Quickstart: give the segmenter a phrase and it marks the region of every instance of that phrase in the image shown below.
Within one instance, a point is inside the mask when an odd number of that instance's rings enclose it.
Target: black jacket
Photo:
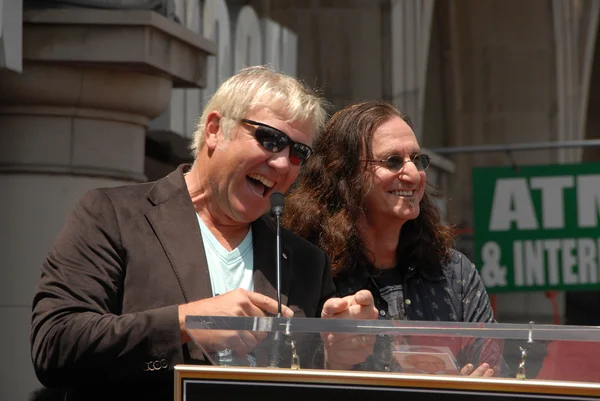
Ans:
[[[182,347],[178,316],[178,305],[212,297],[211,283],[199,226],[183,175],[185,164],[164,178],[154,182],[90,191],[77,203],[41,269],[41,276],[33,300],[31,343],[33,365],[40,382],[49,387],[66,387],[84,394],[87,399],[95,395],[100,399],[113,399],[125,389],[138,394],[143,390],[154,399],[172,399],[173,366],[184,363],[203,363],[204,356],[200,348],[190,341]],[[322,250],[282,228],[282,302],[294,310],[296,316],[318,317],[323,304],[334,292],[329,260]],[[252,223],[254,262],[254,291],[276,298],[276,258],[273,251],[275,228],[270,218],[263,217]],[[157,397],[162,390],[167,398]]]

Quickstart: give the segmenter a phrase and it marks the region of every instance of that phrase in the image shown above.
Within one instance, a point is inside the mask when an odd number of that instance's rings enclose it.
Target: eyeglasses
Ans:
[[[262,123],[247,119],[241,119],[242,122],[256,127],[254,135],[259,144],[268,151],[275,153],[282,151],[289,145],[290,147],[290,152],[289,159],[292,165],[301,165],[310,157],[313,151],[310,146],[291,140],[287,134],[273,127]]]
[[[405,159],[397,155],[393,155],[383,160],[360,160],[369,163],[373,163],[378,164],[386,168],[392,172],[398,172],[405,164]],[[431,160],[429,156],[425,154],[417,154],[410,157],[410,161],[413,162],[418,171],[422,171],[426,170],[429,166]]]

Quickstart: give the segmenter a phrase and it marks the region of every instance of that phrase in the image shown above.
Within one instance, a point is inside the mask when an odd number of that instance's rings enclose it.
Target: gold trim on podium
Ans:
[[[562,381],[538,380],[523,380],[503,378],[476,378],[457,376],[393,373],[386,373],[343,371],[303,369],[298,370],[282,369],[212,366],[178,365],[175,368],[175,396],[178,401],[182,400],[182,379],[232,380],[248,382],[274,382],[328,384],[341,385],[339,384],[385,387],[401,387],[421,389],[482,391],[493,392],[581,396],[600,396],[600,384],[595,383]]]

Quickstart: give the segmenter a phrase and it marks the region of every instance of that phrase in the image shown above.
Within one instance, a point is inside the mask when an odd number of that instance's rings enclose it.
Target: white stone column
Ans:
[[[0,319],[3,329],[0,335],[0,354],[8,357],[0,368],[0,399],[26,400],[30,392],[39,387],[30,361],[29,338],[32,295],[39,276],[39,268],[76,200],[86,191],[94,187],[119,185],[144,180],[145,132],[149,120],[159,115],[170,102],[172,87],[204,87],[205,58],[215,50],[212,44],[178,24],[150,11],[122,11],[67,9],[24,12],[23,49],[23,70],[21,74],[0,69],[0,243],[2,266],[0,284]]]
[[[585,139],[588,99],[597,33],[600,16],[600,1],[589,1],[567,2],[560,0],[552,0],[552,10],[555,46],[557,97],[557,132],[559,141],[581,140]],[[563,149],[558,152],[559,163],[580,162],[584,150],[580,148]]]
[[[416,134],[419,140],[421,139],[422,120],[424,111],[426,82],[431,28],[434,4],[433,0],[391,0],[391,49],[392,59],[391,76],[393,103],[408,113],[412,120],[416,130]]]

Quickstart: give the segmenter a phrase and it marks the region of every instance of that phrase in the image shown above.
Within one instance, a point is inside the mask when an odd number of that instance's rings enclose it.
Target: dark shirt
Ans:
[[[356,267],[352,273],[339,276],[334,279],[336,286],[336,295],[342,297],[353,294],[362,289],[366,289],[372,292],[381,319],[459,322],[472,322],[491,323],[495,322],[492,308],[482,281],[475,267],[466,256],[457,251],[452,251],[450,261],[443,266],[438,273],[415,266],[408,262],[392,269],[382,270],[375,269],[371,266]],[[493,367],[501,365],[502,343],[492,339],[479,339],[451,336],[428,337],[418,336],[393,336],[380,336],[376,343],[373,356],[357,369],[381,371],[400,370],[391,353],[394,344],[426,345],[448,347],[458,362],[460,368],[470,362],[477,366],[486,361]]]
[[[400,268],[394,268],[390,269],[380,270],[373,275],[374,284],[379,288],[379,293],[387,305],[387,317],[390,319],[401,320],[405,320],[405,301],[403,291],[403,273]]]

